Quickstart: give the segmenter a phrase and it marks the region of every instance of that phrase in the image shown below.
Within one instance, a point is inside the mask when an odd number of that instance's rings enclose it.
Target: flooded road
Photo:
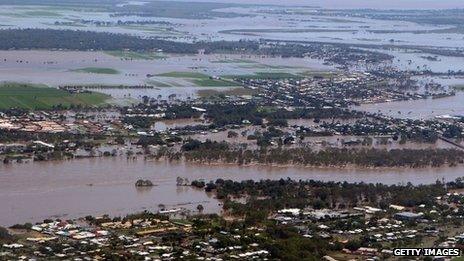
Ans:
[[[203,191],[187,187],[176,187],[176,177],[186,177],[191,181],[195,179],[214,180],[218,178],[239,180],[252,179],[278,179],[282,178],[344,181],[394,184],[410,182],[414,184],[423,183],[432,183],[439,179],[452,180],[463,175],[463,167],[434,169],[400,169],[396,170],[344,169],[287,168],[258,166],[245,167],[233,166],[212,166],[178,163],[154,162],[141,160],[127,161],[125,157],[101,158],[54,162],[37,162],[0,166],[0,205],[2,209],[0,216],[0,225],[6,226],[20,223],[41,221],[46,218],[72,218],[93,215],[107,214],[114,216],[145,210],[157,211],[162,203],[168,208],[184,207],[195,211],[197,204],[203,204],[206,213],[219,212],[221,208],[218,201]],[[156,186],[139,190],[133,185],[138,178],[150,179]]]

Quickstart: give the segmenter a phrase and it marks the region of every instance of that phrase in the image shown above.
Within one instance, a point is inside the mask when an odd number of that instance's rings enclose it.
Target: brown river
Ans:
[[[211,166],[191,164],[144,161],[143,159],[128,161],[124,156],[115,158],[98,158],[51,162],[34,162],[0,166],[0,227],[27,222],[39,222],[46,218],[73,218],[86,216],[107,214],[114,216],[146,210],[157,211],[162,203],[168,208],[182,207],[193,210],[201,203],[207,213],[220,212],[221,207],[216,199],[200,190],[189,187],[176,187],[176,177],[186,177],[191,181],[195,179],[214,180],[218,178],[239,180],[252,179],[275,179],[286,178],[360,182],[393,184],[411,182],[415,184],[424,183],[431,183],[443,178],[448,181],[464,175],[462,166],[457,168],[381,170],[365,169],[321,169],[293,167],[286,168],[280,167],[250,166],[246,167],[234,166]],[[134,182],[140,178],[149,179],[157,186],[142,189],[134,187]]]

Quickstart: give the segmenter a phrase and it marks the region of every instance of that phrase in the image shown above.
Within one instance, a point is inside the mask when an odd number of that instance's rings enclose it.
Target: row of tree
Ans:
[[[158,158],[165,157],[172,160],[184,158],[187,161],[205,163],[232,163],[242,165],[254,164],[293,165],[315,166],[338,167],[354,166],[363,167],[403,167],[416,168],[450,166],[454,166],[464,163],[464,151],[453,149],[394,149],[390,150],[370,148],[372,149],[338,148],[331,148],[324,150],[313,150],[309,147],[293,148],[271,148],[251,149],[237,148],[230,146],[225,142],[213,142],[211,141],[201,142],[197,140],[187,140],[183,146],[183,150],[179,152],[168,150],[159,151],[157,156]]]

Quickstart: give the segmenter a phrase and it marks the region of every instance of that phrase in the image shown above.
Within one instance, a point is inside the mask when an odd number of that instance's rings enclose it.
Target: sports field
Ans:
[[[48,87],[44,85],[36,85],[16,83],[2,83],[0,86],[0,109],[16,108],[29,109],[49,109],[60,106],[66,108],[79,105],[82,106],[100,106],[104,104],[110,96],[98,93],[86,93],[72,94],[62,90]]]

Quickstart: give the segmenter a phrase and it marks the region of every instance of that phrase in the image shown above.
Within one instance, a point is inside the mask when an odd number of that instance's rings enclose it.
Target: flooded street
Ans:
[[[176,177],[184,177],[190,180],[201,179],[208,181],[219,178],[239,180],[254,179],[278,179],[283,178],[343,181],[393,184],[410,182],[414,184],[434,182],[438,179],[452,180],[463,175],[463,167],[435,169],[390,169],[384,170],[362,169],[320,169],[296,167],[288,168],[256,166],[245,167],[235,166],[215,166],[145,161],[141,159],[134,161],[127,161],[125,157],[101,158],[54,162],[38,162],[0,166],[0,204],[3,210],[0,219],[0,225],[12,225],[16,223],[35,222],[52,217],[71,218],[84,216],[109,214],[113,216],[141,211],[145,209],[155,211],[159,209],[158,204],[164,204],[167,208],[184,207],[195,211],[197,204],[202,204],[208,213],[219,212],[221,208],[218,201],[202,191],[188,187],[176,187]],[[156,186],[150,188],[138,189],[133,185],[138,178],[150,179]]]

